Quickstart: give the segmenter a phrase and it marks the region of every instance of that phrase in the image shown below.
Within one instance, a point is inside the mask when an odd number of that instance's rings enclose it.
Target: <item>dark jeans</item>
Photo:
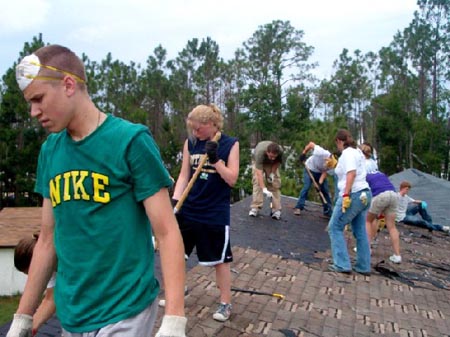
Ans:
[[[303,187],[300,193],[297,203],[295,207],[296,208],[303,210],[305,206],[305,203],[307,199],[309,190],[313,183],[305,167],[303,174]],[[323,214],[331,217],[332,211],[332,205],[329,190],[327,179],[325,179],[323,183],[320,185],[320,189],[327,203],[323,205]],[[315,180],[319,185],[319,181],[321,173],[310,171]]]
[[[426,228],[431,231],[434,230],[443,231],[443,226],[438,224],[433,224],[432,219],[426,209],[422,208],[422,204],[412,204],[408,206],[405,217],[402,221],[403,223],[419,227]]]

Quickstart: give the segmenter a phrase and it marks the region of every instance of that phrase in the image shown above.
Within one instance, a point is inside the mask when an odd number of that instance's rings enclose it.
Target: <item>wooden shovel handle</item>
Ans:
[[[315,180],[311,172],[307,166],[305,164],[305,168],[317,191],[318,191],[323,203],[323,204],[327,204],[327,202],[319,186]]]

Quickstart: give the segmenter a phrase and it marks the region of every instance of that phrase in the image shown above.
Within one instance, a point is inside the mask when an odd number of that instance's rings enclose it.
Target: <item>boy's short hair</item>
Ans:
[[[400,189],[402,189],[406,187],[411,188],[411,183],[407,181],[402,181],[400,184]]]
[[[82,83],[86,82],[87,75],[86,77],[85,67],[82,61],[73,51],[66,47],[59,45],[53,44],[55,45],[48,45],[40,48],[33,53],[39,58],[39,59],[42,64],[53,67],[63,73],[62,76],[66,72],[73,74],[82,81]],[[54,70],[51,70],[45,67],[41,67],[39,75],[43,75],[50,74],[54,73]]]

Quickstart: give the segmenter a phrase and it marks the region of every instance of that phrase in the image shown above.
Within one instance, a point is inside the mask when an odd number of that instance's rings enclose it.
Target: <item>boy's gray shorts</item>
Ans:
[[[111,324],[94,331],[82,333],[72,333],[63,329],[62,337],[128,337],[147,336],[151,336],[152,332],[157,316],[158,307],[157,304],[157,299],[152,304],[136,316]]]

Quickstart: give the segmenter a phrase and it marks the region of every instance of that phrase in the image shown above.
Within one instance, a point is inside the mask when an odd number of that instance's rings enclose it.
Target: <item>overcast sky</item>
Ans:
[[[159,43],[167,50],[169,59],[175,58],[190,39],[211,37],[220,46],[220,56],[227,60],[233,58],[234,53],[260,26],[276,20],[289,20],[296,29],[305,31],[304,42],[316,48],[310,62],[319,61],[317,73],[320,77],[329,76],[332,72],[332,65],[344,48],[352,51],[359,49],[364,53],[371,51],[376,52],[391,42],[395,33],[407,27],[412,20],[414,11],[418,9],[416,0],[212,0],[131,0],[124,1],[101,0],[2,0],[0,15],[0,76],[17,61],[25,42],[31,42],[33,37],[42,32],[44,42],[62,44],[72,49],[79,55],[84,52],[91,60],[100,61],[111,51],[113,58],[128,63],[132,61],[143,64]]]

